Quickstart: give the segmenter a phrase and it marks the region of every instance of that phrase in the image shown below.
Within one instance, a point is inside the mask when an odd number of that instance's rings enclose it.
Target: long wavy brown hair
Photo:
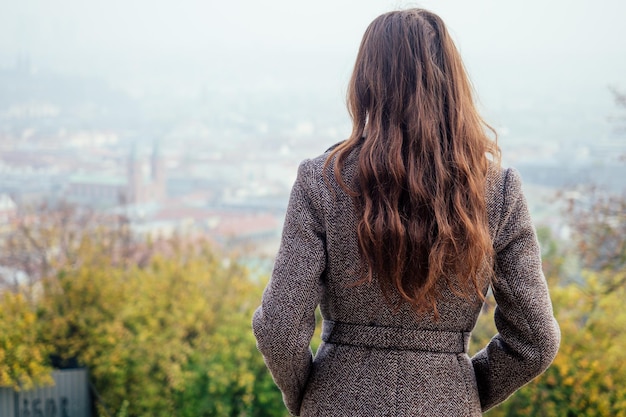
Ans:
[[[477,295],[482,300],[485,280],[493,276],[493,247],[488,228],[485,194],[489,158],[499,161],[498,143],[487,135],[485,128],[496,134],[480,117],[474,103],[471,86],[459,54],[443,22],[437,15],[421,8],[383,14],[374,20],[367,29],[362,41],[347,93],[348,108],[353,122],[353,129],[349,138],[334,149],[326,160],[326,166],[333,165],[334,176],[344,190],[355,198],[359,215],[357,235],[360,253],[365,265],[360,284],[377,278],[388,302],[393,289],[419,313],[433,312],[438,318],[437,302],[445,285],[456,294],[469,299]],[[341,174],[347,156],[354,151],[358,152],[358,168],[354,183],[347,185]]]

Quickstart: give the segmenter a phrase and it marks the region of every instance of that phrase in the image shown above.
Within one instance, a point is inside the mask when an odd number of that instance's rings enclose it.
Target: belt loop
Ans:
[[[463,353],[469,354],[469,348],[471,337],[471,332],[463,332],[463,345],[464,351]]]

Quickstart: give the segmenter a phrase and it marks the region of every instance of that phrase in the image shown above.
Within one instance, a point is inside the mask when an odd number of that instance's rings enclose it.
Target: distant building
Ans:
[[[270,213],[243,211],[238,212],[201,207],[195,207],[174,202],[170,202],[146,211],[145,217],[132,219],[133,229],[137,234],[168,236],[176,232],[180,232],[186,235],[201,235],[209,238],[216,244],[226,248],[242,245],[251,244],[261,252],[273,255],[278,249],[277,245],[280,237],[281,218]]]
[[[144,169],[145,165],[143,160],[138,157],[135,147],[131,150],[127,164],[126,177],[97,174],[78,174],[71,177],[66,195],[68,200],[81,204],[104,206],[127,205],[139,205],[149,203],[162,203],[166,197],[166,179],[165,164],[157,144],[155,144],[150,159],[149,170]]]
[[[133,147],[129,160],[128,167],[128,186],[126,195],[128,204],[142,204],[154,202],[162,202],[166,196],[166,183],[165,166],[158,143],[155,143],[150,160],[150,168],[146,176],[142,162],[137,156],[136,151]]]

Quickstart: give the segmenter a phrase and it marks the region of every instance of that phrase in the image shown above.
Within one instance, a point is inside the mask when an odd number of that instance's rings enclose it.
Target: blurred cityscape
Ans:
[[[126,217],[138,235],[167,235],[177,232],[203,234],[222,246],[247,245],[257,253],[271,257],[277,249],[288,196],[300,160],[316,156],[350,134],[350,121],[339,96],[271,86],[237,88],[217,85],[200,87],[193,92],[139,93],[109,84],[105,79],[66,75],[38,68],[23,55],[13,65],[0,69],[0,224],[9,222],[20,212],[45,202],[52,205],[67,202]],[[626,137],[620,111],[609,89],[597,92],[586,102],[572,102],[550,91],[534,100],[502,100],[497,108],[488,109],[484,117],[495,125],[503,151],[504,165],[517,167],[525,181],[526,192],[535,221],[563,234],[561,219],[562,206],[555,197],[561,191],[574,199],[583,187],[595,186],[622,193],[626,187]]]

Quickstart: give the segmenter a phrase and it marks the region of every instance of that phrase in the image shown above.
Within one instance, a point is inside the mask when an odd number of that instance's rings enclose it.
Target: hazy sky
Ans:
[[[382,12],[400,7],[423,6],[441,15],[454,36],[479,90],[495,91],[501,88],[560,85],[582,90],[604,88],[609,84],[626,86],[626,3],[622,0],[475,0],[426,0],[419,2],[372,0],[347,1],[333,0],[302,1],[294,0],[118,0],[96,1],[74,0],[0,0],[0,67],[11,66],[19,54],[28,56],[35,67],[79,74],[94,74],[122,84],[167,84],[176,79],[180,86],[192,89],[205,85],[274,86],[284,83],[317,86],[324,85],[334,91],[344,89],[361,36],[369,22]]]

